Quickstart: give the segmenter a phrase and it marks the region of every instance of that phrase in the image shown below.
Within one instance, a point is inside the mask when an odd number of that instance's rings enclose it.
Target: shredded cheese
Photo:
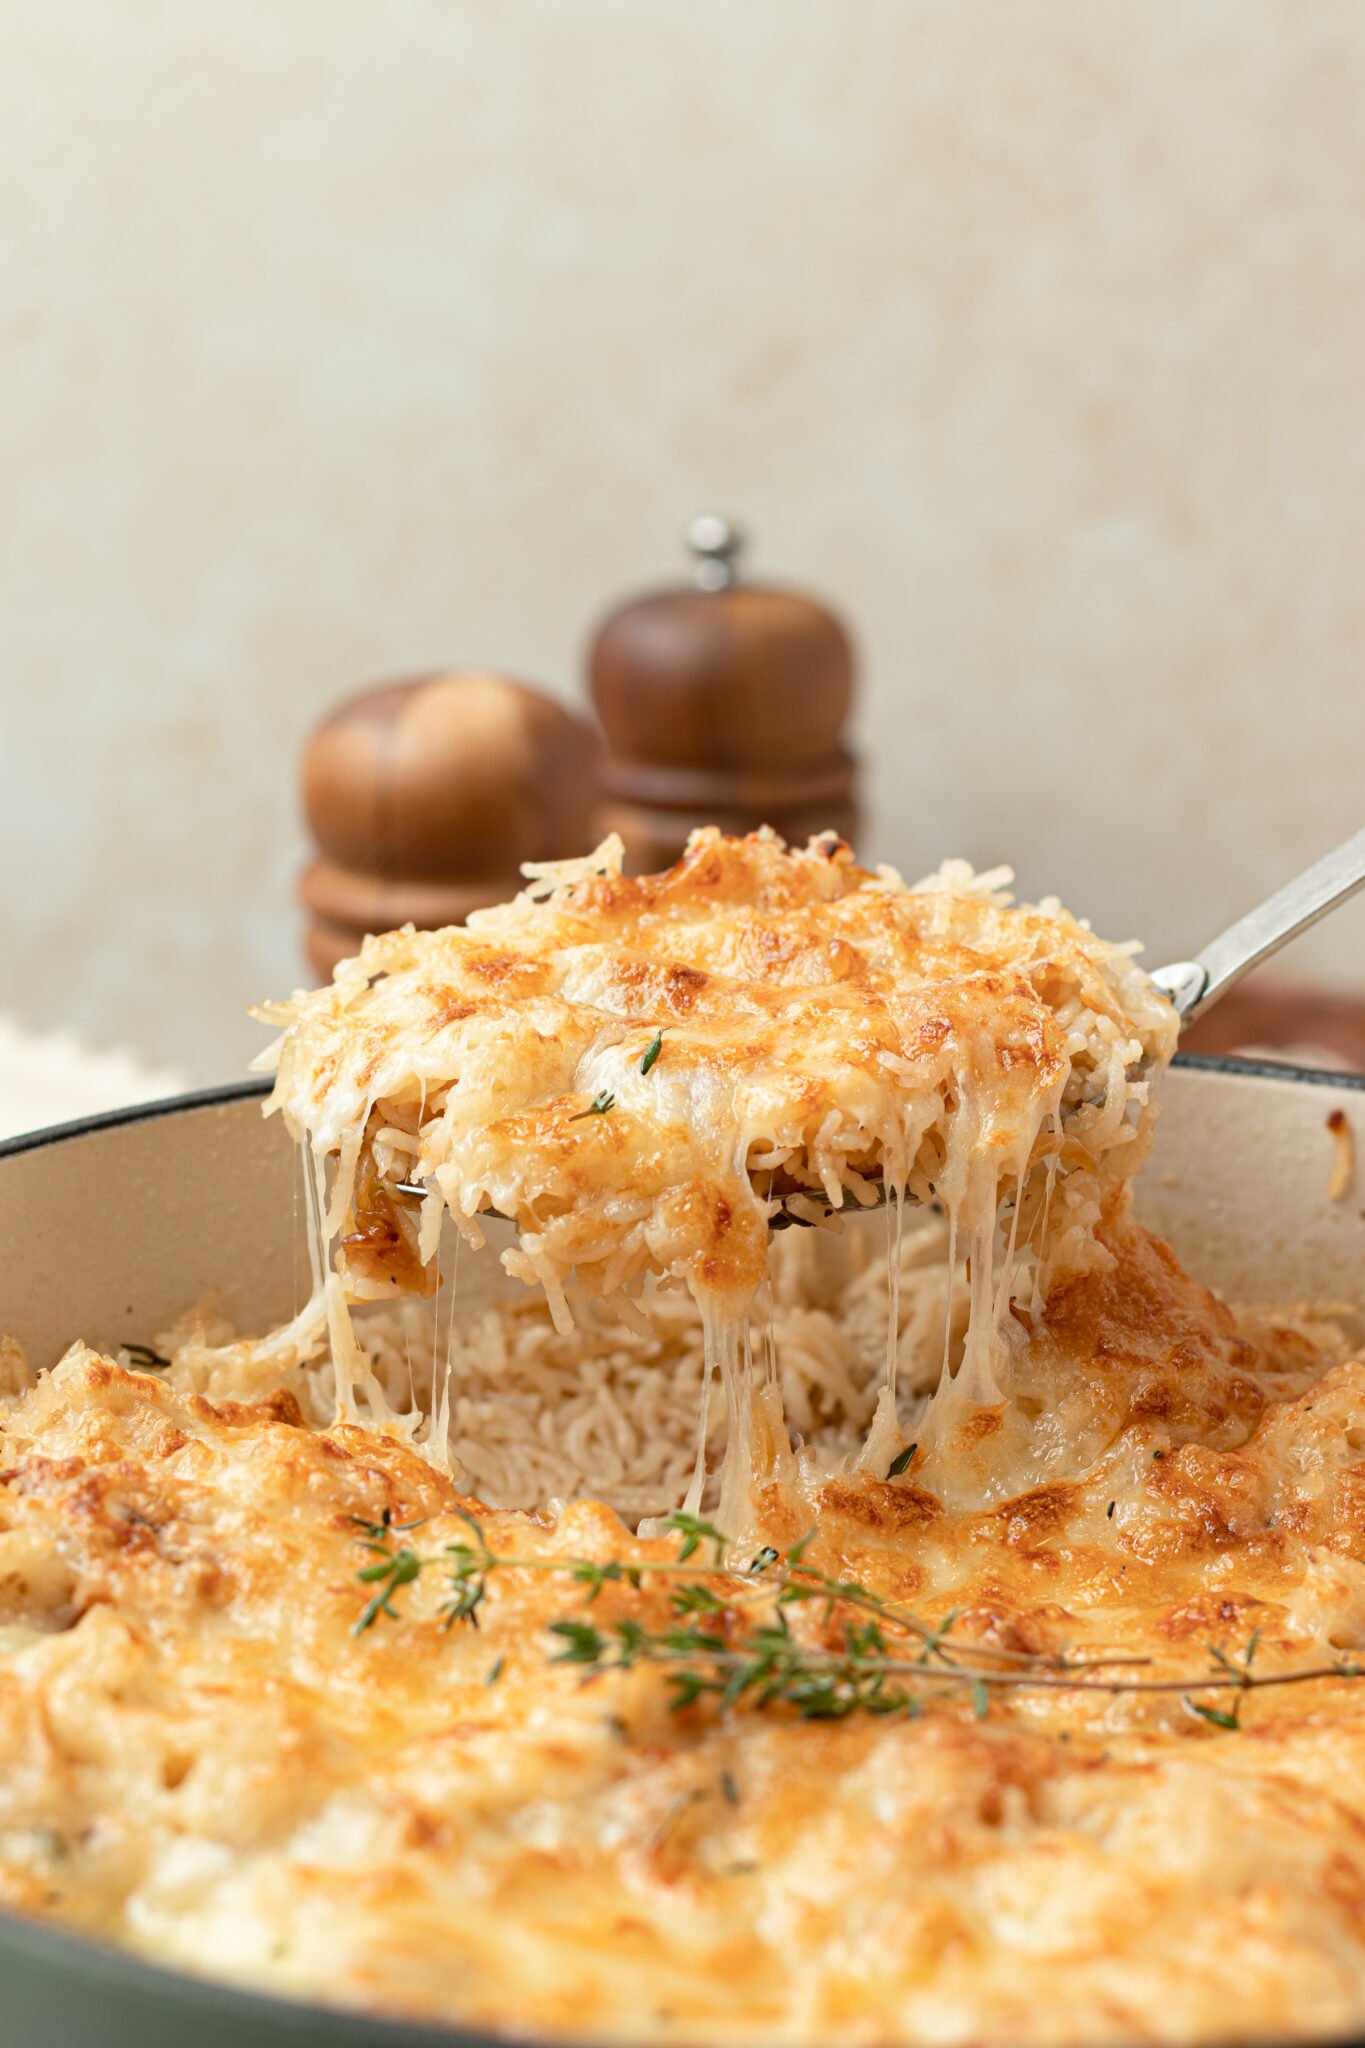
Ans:
[[[1103,943],[1056,903],[1012,908],[1004,869],[981,878],[956,861],[911,889],[891,869],[867,870],[830,834],[794,851],[768,830],[737,840],[710,829],[694,833],[683,860],[661,876],[622,878],[619,842],[608,841],[585,861],[540,867],[514,903],[474,915],[466,928],[374,938],[322,989],[264,1013],[285,1029],[266,1061],[278,1075],[271,1102],[333,1182],[318,1204],[337,1255],[326,1285],[341,1416],[391,1413],[345,1326],[344,1302],[412,1291],[432,1264],[445,1211],[476,1246],[490,1208],[516,1223],[507,1270],[545,1290],[560,1329],[571,1328],[571,1297],[632,1293],[650,1276],[687,1285],[704,1310],[711,1366],[723,1386],[735,1451],[724,1505],[743,1524],[755,1475],[744,1462],[752,1389],[745,1324],[767,1270],[768,1224],[784,1208],[807,1219],[877,1200],[942,1204],[974,1296],[965,1356],[926,1431],[925,1458],[943,1464],[976,1413],[1000,1402],[1015,1291],[1041,1292],[1097,1256],[1096,1225],[1142,1157],[1153,1081],[1174,1048],[1176,1017],[1122,948]],[[867,1453],[884,1470],[897,1441],[890,1379]],[[399,1187],[425,1184],[420,1212]]]
[[[202,1320],[116,1360],[77,1346],[43,1377],[0,1339],[0,1899],[157,1958],[290,1995],[525,2038],[776,2048],[1234,2040],[1344,2033],[1365,2022],[1365,1690],[1365,1365],[1325,1309],[1229,1310],[1128,1214],[1176,1019],[1131,960],[1053,903],[1014,907],[994,874],[951,863],[913,888],[824,835],[802,850],[704,831],[666,875],[624,879],[618,843],[531,871],[525,893],[460,930],[373,938],[328,987],[261,1010],[279,1030],[273,1100],[301,1146],[313,1224],[313,1299],[288,1328],[253,1342]],[[809,1721],[754,1692],[675,1699],[649,1659],[551,1661],[567,1623],[625,1647],[705,1615],[704,1656],[744,1639],[759,1560],[800,1555],[823,1575],[824,1595],[783,1609],[787,1642],[816,1658],[851,1652],[839,1605],[851,1582],[877,1602],[917,1710]],[[679,1585],[677,1547],[650,1518],[682,1496],[741,1542],[726,1595]],[[472,1529],[501,1556],[474,1627],[443,1625],[441,1577]],[[479,1248],[492,1211],[514,1299],[456,1313],[453,1238]],[[887,1213],[769,1249],[774,1220],[838,1221],[884,1197]],[[972,1691],[918,1676],[950,1637]],[[1349,1133],[1338,1135],[1334,1196],[1350,1182]]]

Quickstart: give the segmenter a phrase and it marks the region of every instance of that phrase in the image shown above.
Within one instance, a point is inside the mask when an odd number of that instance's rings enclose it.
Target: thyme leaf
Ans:
[[[125,1343],[122,1347],[134,1368],[140,1370],[160,1370],[169,1368],[172,1361],[147,1345],[139,1343]]]
[[[398,1614],[392,1604],[392,1596],[401,1586],[411,1583],[419,1574],[425,1562],[413,1551],[405,1547],[380,1558],[357,1573],[362,1584],[376,1584],[376,1591],[366,1603],[352,1630],[353,1635],[359,1636],[365,1632],[384,1614],[396,1619]]]
[[[614,1093],[603,1089],[593,1099],[587,1108],[576,1113],[567,1120],[577,1121],[593,1115],[605,1114],[613,1108],[615,1101]]]
[[[1182,1695],[1182,1704],[1189,1713],[1213,1725],[1233,1732],[1240,1728],[1240,1700],[1232,1710],[1226,1710],[1191,1699],[1188,1695]]]
[[[662,1046],[662,1032],[660,1029],[656,1034],[642,1057],[639,1070],[642,1075],[648,1075],[661,1054]]]
[[[899,1476],[907,1470],[917,1451],[917,1443],[911,1443],[902,1450],[892,1461],[888,1469],[887,1478],[893,1478]]]
[[[666,1529],[680,1533],[684,1537],[678,1553],[679,1562],[687,1562],[697,1551],[703,1540],[710,1540],[715,1545],[715,1561],[718,1565],[728,1544],[728,1537],[711,1523],[680,1510],[666,1516],[663,1525]]]

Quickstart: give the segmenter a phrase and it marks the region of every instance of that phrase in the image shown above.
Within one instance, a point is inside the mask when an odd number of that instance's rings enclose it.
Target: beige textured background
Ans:
[[[257,1041],[242,1004],[296,982],[294,763],[301,734],[334,696],[368,677],[450,659],[508,666],[572,691],[592,614],[625,586],[675,570],[677,529],[695,508],[730,508],[758,531],[761,566],[833,593],[857,625],[866,664],[861,720],[875,819],[868,850],[918,871],[946,850],[1016,861],[1030,889],[1058,888],[1108,932],[1179,952],[1365,816],[1365,426],[1365,5],[1343,0],[688,0],[0,0],[0,875],[4,875],[1,1010],[136,1044],[204,1080],[231,1074]],[[1355,911],[1308,944],[1299,964],[1339,983],[1365,984],[1365,916]]]

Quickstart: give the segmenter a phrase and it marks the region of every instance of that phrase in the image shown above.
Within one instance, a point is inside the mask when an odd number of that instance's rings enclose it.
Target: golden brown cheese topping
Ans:
[[[782,1209],[805,1220],[886,1197],[897,1223],[904,1203],[940,1202],[951,1220],[951,1257],[971,1270],[972,1302],[962,1363],[919,1433],[927,1469],[942,1481],[962,1459],[964,1430],[985,1428],[1009,1386],[1020,1332],[1012,1311],[1096,1257],[1096,1227],[1146,1149],[1151,1085],[1175,1045],[1176,1017],[1122,948],[1103,943],[1055,903],[1023,908],[958,862],[913,889],[891,871],[863,869],[832,835],[791,851],[771,831],[731,839],[712,829],[694,834],[684,859],[661,875],[624,879],[618,841],[541,874],[515,903],[476,914],[466,928],[372,939],[327,988],[260,1013],[283,1025],[272,1104],[312,1155],[323,1285],[341,1418],[366,1412],[420,1435],[438,1461],[449,1453],[442,1418],[393,1407],[354,1342],[347,1305],[430,1286],[446,1211],[477,1246],[487,1209],[515,1223],[507,1271],[543,1287],[561,1330],[572,1329],[572,1302],[637,1292],[651,1278],[685,1283],[704,1312],[708,1376],[719,1380],[730,1427],[721,1503],[731,1529],[748,1526],[754,1489],[784,1441],[781,1412],[759,1386],[747,1322],[767,1275],[768,1225]],[[903,1444],[890,1342],[886,1383],[871,1422],[865,1462],[884,1472]],[[704,1418],[689,1504],[700,1501],[706,1467]],[[420,1211],[402,1191],[426,1187]]]
[[[1325,1319],[1234,1315],[1130,1220],[1126,1201],[1176,1020],[1129,959],[1053,904],[1019,908],[958,864],[912,889],[825,837],[802,851],[703,831],[668,874],[627,881],[610,844],[458,931],[377,938],[324,989],[281,1007],[275,1102],[306,1149],[315,1204],[315,1300],[290,1328],[256,1344],[187,1326],[155,1372],[77,1348],[33,1386],[11,1351],[0,1469],[0,1897],[166,1961],[299,1996],[534,2037],[786,2047],[1243,2039],[1345,2031],[1365,2016],[1365,1701],[1355,1661],[1365,1617],[1365,1365]],[[511,1221],[502,1266],[545,1291],[477,1295],[495,1256],[441,1260],[444,1215],[477,1245],[487,1211]],[[868,1207],[884,1193],[888,1215],[768,1243],[772,1219]]]
[[[415,1220],[401,1244],[395,1182],[430,1186],[420,1259],[431,1257],[442,1201],[477,1241],[476,1215],[490,1208],[515,1221],[520,1241],[506,1263],[560,1302],[571,1275],[576,1293],[614,1294],[649,1274],[672,1275],[742,1314],[764,1277],[768,1218],[786,1201],[800,1212],[871,1201],[880,1190],[994,1216],[1002,1192],[1047,1179],[1059,1214],[1131,1172],[1149,1075],[1173,1049],[1175,1017],[1123,949],[1105,945],[1056,905],[1018,908],[959,863],[912,890],[890,870],[868,871],[832,836],[796,852],[768,831],[737,840],[707,829],[672,870],[633,880],[619,875],[619,841],[543,877],[512,904],[474,915],[468,927],[372,939],[329,987],[260,1013],[284,1025],[273,1103],[320,1160],[338,1163],[326,1219],[353,1299],[412,1290]]]
[[[0,1897],[188,1969],[357,2007],[552,2037],[691,2043],[1077,2042],[1321,2035],[1358,2025],[1365,2003],[1365,1690],[1343,1676],[1249,1691],[1196,1689],[1253,1644],[1256,1677],[1341,1665],[1365,1618],[1365,1365],[1342,1362],[1330,1332],[1240,1326],[1142,1232],[1120,1231],[1108,1267],[1070,1282],[1033,1332],[1040,1372],[1089,1434],[1088,1471],[954,1510],[908,1468],[890,1481],[848,1469],[802,1472],[759,1503],[776,1564],[718,1576],[708,1541],[683,1561],[678,1535],[636,1539],[600,1504],[532,1514],[485,1510],[390,1431],[309,1421],[325,1404],[306,1367],[269,1368],[249,1350],[184,1344],[171,1371],[134,1373],[81,1348],[11,1404],[0,1476]],[[791,1700],[679,1698],[678,1673],[750,1651],[791,1569],[865,1589],[912,1710],[808,1720]],[[874,1614],[810,1598],[783,1610],[797,1659],[817,1676]],[[652,1645],[679,1628],[722,1648],[611,1668],[623,1626]],[[484,1575],[476,1625],[444,1622],[469,1556],[505,1559]],[[511,1345],[519,1322],[545,1314],[532,1303],[497,1310]],[[409,1550],[424,1562],[410,1578],[383,1576],[384,1560]],[[906,1621],[940,1626],[957,1610],[936,1655]],[[365,1601],[390,1605],[356,1635]],[[1109,1692],[1114,1679],[1177,1689]]]

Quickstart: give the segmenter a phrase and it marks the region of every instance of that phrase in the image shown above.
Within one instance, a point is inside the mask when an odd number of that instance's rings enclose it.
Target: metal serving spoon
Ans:
[[[1365,885],[1365,831],[1364,827],[1209,942],[1195,958],[1154,969],[1149,979],[1174,1005],[1182,1026],[1205,1012],[1258,965]],[[804,1224],[809,1220],[782,1209],[771,1218],[770,1228]],[[427,1191],[420,1183],[398,1182],[397,1192],[420,1197]],[[885,1206],[884,1188],[874,1202],[856,1205],[856,1211]]]
[[[1202,1014],[1258,965],[1365,885],[1365,831],[1364,827],[1209,942],[1194,959],[1155,969],[1150,978],[1175,1006],[1183,1025]]]

